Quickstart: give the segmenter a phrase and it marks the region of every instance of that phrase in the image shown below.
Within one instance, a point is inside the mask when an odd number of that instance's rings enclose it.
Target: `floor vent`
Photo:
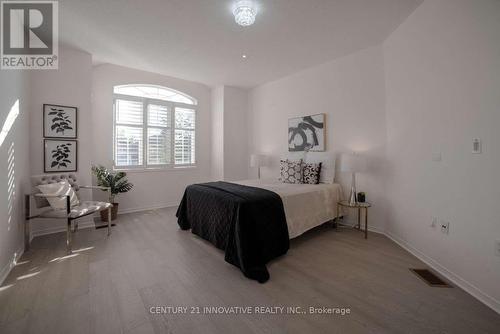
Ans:
[[[436,287],[446,287],[450,288],[453,287],[429,270],[427,269],[420,269],[410,268],[410,270],[414,273],[421,279],[426,282],[429,286]]]

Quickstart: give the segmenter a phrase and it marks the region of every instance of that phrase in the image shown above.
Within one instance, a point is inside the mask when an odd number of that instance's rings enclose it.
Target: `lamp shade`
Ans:
[[[253,167],[258,167],[265,166],[267,163],[267,157],[261,154],[252,154],[250,157],[250,166]]]
[[[363,157],[359,155],[355,154],[342,154],[341,157],[341,163],[340,170],[343,172],[362,172],[366,171],[367,167],[366,164],[366,159]]]

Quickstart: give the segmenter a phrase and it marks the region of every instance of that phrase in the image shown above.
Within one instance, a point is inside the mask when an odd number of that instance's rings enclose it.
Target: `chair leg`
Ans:
[[[109,208],[108,209],[108,231],[107,235],[110,236],[111,232],[111,225],[112,211],[112,207],[111,207]]]
[[[26,252],[30,250],[30,220],[28,219],[25,220],[24,229],[24,252]]]
[[[25,252],[29,251],[30,247],[30,214],[31,216],[30,207],[30,195],[26,195],[25,198],[25,214],[24,235],[24,250]]]
[[[70,254],[72,253],[72,244],[71,227],[71,219],[67,219],[67,241],[66,239],[67,247],[67,253]]]

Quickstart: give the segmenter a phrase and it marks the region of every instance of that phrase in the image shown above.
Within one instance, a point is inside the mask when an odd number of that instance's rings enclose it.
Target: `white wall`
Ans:
[[[0,183],[0,240],[0,285],[15,262],[23,252],[24,216],[23,194],[28,190],[27,183],[29,176],[29,111],[30,107],[29,98],[29,79],[28,72],[17,70],[5,70],[0,72],[0,128],[3,132],[0,136]]]
[[[198,100],[196,126],[196,168],[181,168],[174,170],[142,171],[128,171],[128,178],[135,186],[130,192],[118,195],[117,199],[120,204],[120,211],[128,211],[178,205],[187,184],[206,181],[210,179],[211,127],[211,102],[210,89],[206,86],[201,84],[148,72],[141,71],[119,66],[106,64],[94,67],[92,71],[92,92],[93,144],[95,148],[91,163],[113,167],[113,98],[113,86],[128,84],[153,84],[172,88],[192,96]]]
[[[211,170],[212,180],[222,180],[224,177],[224,86],[219,86],[212,88],[211,93]]]
[[[29,137],[30,141],[30,169],[31,175],[44,174],[43,157],[43,125],[42,109],[44,103],[78,107],[78,169],[77,174],[80,184],[91,184],[90,162],[93,149],[93,128],[90,103],[92,58],[90,54],[68,48],[59,48],[59,70],[37,70],[31,71],[31,108]],[[34,235],[64,229],[66,225],[65,220],[35,219],[32,225],[32,231]],[[92,199],[91,191],[82,190],[79,195],[85,200]]]
[[[320,113],[326,113],[326,149],[332,154],[355,151],[367,156],[370,166],[369,173],[358,175],[358,191],[366,191],[368,200],[374,204],[370,214],[370,225],[383,230],[385,221],[385,193],[383,177],[385,160],[385,143],[386,139],[384,75],[383,56],[381,47],[372,47],[350,55],[306,70],[285,78],[258,87],[252,90],[250,97],[249,130],[250,152],[263,153],[272,157],[272,166],[262,169],[262,178],[277,178],[279,174],[279,158],[287,156],[287,134],[288,118]],[[337,173],[337,179],[348,191],[351,176]]]
[[[219,86],[212,88],[211,96],[212,100],[212,179],[217,180],[225,180],[230,181],[247,179],[249,158],[247,128],[248,100],[248,91],[244,89],[230,86]]]
[[[388,232],[402,243],[412,248],[471,292],[500,312],[500,256],[495,256],[494,241],[500,239],[500,218],[497,207],[500,196],[500,145],[500,111],[500,2],[493,0],[443,0],[424,2],[384,43],[385,66],[386,70],[388,153],[390,168],[388,183],[389,219]],[[451,223],[449,236],[429,226],[433,215]],[[480,137],[483,142],[483,153],[478,155],[471,154],[473,137]],[[441,152],[442,162],[432,161],[432,154]]]
[[[186,93],[198,99],[199,103],[197,117],[197,167],[167,171],[143,172],[129,172],[129,179],[135,186],[131,192],[119,195],[120,211],[127,211],[168,206],[177,204],[186,185],[191,183],[205,181],[210,178],[210,89],[204,85],[123,67],[110,65],[92,66],[92,56],[86,53],[68,48],[61,48],[59,58],[59,71],[33,71],[32,78],[30,142],[31,175],[43,174],[42,106],[45,102],[78,107],[78,176],[82,184],[88,184],[92,182],[90,167],[92,163],[112,167],[112,142],[113,124],[112,93],[114,85],[134,83],[148,83],[166,86]],[[66,225],[62,220],[56,221],[39,219],[34,222],[32,230],[35,235],[63,229]],[[97,199],[105,199],[105,193],[98,192],[93,195]],[[91,199],[92,194],[82,190],[83,199]]]
[[[248,91],[243,89],[229,86],[225,86],[224,89],[224,179],[230,181],[246,179],[248,178],[249,155],[248,148],[247,123],[248,105]]]

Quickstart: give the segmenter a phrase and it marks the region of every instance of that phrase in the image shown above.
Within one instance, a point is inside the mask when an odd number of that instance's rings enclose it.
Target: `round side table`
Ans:
[[[336,214],[337,220],[338,222],[341,207],[352,208],[357,209],[358,213],[358,222],[357,227],[360,231],[361,229],[361,213],[364,208],[365,214],[365,224],[364,229],[365,239],[367,239],[368,233],[368,208],[371,207],[371,203],[365,202],[359,202],[352,204],[350,204],[348,200],[344,200],[342,201],[337,202],[337,209]]]

